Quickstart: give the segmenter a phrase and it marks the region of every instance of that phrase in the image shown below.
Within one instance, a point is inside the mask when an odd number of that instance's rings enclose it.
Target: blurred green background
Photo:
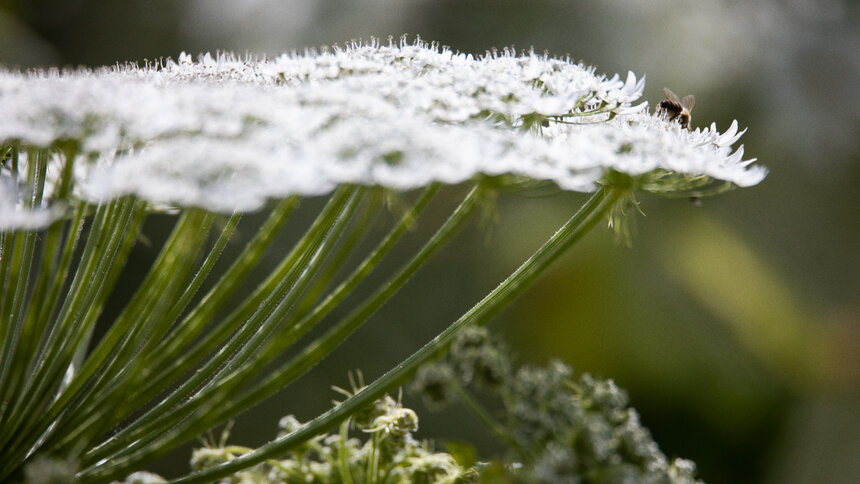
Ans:
[[[701,207],[684,201],[642,197],[632,248],[616,245],[609,230],[595,230],[493,324],[523,361],[541,364],[556,356],[570,362],[577,370],[616,380],[626,390],[666,455],[695,459],[703,479],[710,483],[860,482],[860,159],[860,3],[842,0],[685,1],[467,0],[188,0],[0,0],[0,63],[8,67],[95,66],[218,50],[274,55],[285,51],[405,33],[471,53],[510,46],[579,59],[603,72],[647,74],[646,99],[656,104],[665,85],[681,95],[696,94],[693,126],[715,123],[723,130],[735,119],[750,129],[743,139],[748,157],[758,157],[772,172],[761,185],[704,200]],[[551,197],[499,196],[496,221],[474,225],[443,251],[414,281],[331,359],[273,399],[239,418],[230,442],[255,446],[273,437],[278,416],[291,412],[306,420],[331,404],[330,384],[347,385],[346,370],[359,367],[371,379],[414,350],[467,309],[541,244],[585,199],[581,194],[561,194]],[[420,410],[423,438],[473,440],[486,457],[501,449],[463,409],[432,415],[407,395],[406,403]],[[169,228],[170,217],[153,217],[146,226],[150,244],[138,244],[134,265],[116,291],[130,291]],[[462,191],[450,189],[447,198],[416,231],[416,240],[445,215]],[[187,448],[151,466],[169,476],[186,468]],[[308,201],[306,215],[319,203]]]

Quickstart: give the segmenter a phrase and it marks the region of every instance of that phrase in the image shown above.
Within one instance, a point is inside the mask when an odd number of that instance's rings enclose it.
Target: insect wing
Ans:
[[[677,95],[673,92],[667,88],[664,87],[663,90],[666,99],[676,104],[680,104],[680,101]]]
[[[690,95],[686,96],[682,99],[680,104],[684,108],[689,112],[692,110],[695,104],[695,96],[693,95]]]

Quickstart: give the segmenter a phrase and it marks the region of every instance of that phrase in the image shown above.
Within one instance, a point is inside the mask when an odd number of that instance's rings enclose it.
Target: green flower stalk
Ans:
[[[390,299],[445,244],[499,188],[519,189],[541,183],[593,194],[580,210],[500,286],[414,355],[327,412],[265,446],[181,479],[198,483],[253,466],[322,435],[408,379],[423,363],[445,351],[462,328],[483,324],[525,290],[568,247],[609,214],[615,223],[635,193],[644,191],[674,196],[701,196],[761,181],[767,171],[732,148],[740,135],[735,122],[722,134],[714,126],[690,131],[648,112],[646,104],[635,105],[645,84],[631,73],[625,79],[596,75],[592,68],[543,55],[502,52],[478,58],[419,42],[361,44],[269,60],[204,55],[195,62],[186,54],[147,66],[126,65],[98,70],[19,72],[0,71],[0,395],[0,479],[23,479],[43,459],[67,463],[81,482],[108,482],[141,469],[146,463],[279,391],[327,356]],[[454,185],[469,187],[463,201],[403,266],[309,342],[301,338],[324,322],[381,263],[439,191],[456,192]],[[178,214],[172,232],[132,298],[98,338],[94,330],[146,218],[152,211]],[[382,219],[381,201],[394,192],[409,205],[367,255],[352,259],[370,224]],[[220,257],[245,213],[265,208],[270,214],[238,256],[230,261]],[[278,252],[279,260],[243,301],[231,301],[267,253]],[[329,197],[312,223],[303,226],[289,217],[303,197]],[[300,236],[289,250],[272,246],[275,236],[285,226]],[[288,349],[295,356],[278,367],[271,364]],[[361,260],[350,272],[343,262]]]

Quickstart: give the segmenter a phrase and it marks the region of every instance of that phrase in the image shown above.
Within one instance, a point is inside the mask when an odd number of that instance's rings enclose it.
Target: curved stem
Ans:
[[[0,318],[3,322],[3,339],[0,343],[0,396],[5,396],[7,386],[21,375],[6,379],[15,362],[12,356],[21,351],[18,347],[19,338],[24,331],[25,315],[27,310],[25,306],[33,265],[37,234],[33,230],[16,232],[11,261],[10,283],[12,283],[11,298],[0,312]],[[30,209],[40,206],[44,189],[48,155],[46,151],[32,149],[28,155],[27,192],[22,195],[23,203]]]
[[[135,329],[128,332],[127,341],[121,344],[116,340],[105,344],[111,333],[104,337],[94,353],[90,355],[87,363],[77,377],[83,378],[91,361],[98,361],[91,366],[103,374],[98,378],[111,378],[108,383],[102,383],[106,387],[97,389],[98,380],[94,383],[88,381],[83,393],[75,398],[76,402],[88,401],[87,409],[75,408],[75,419],[63,422],[64,428],[60,426],[53,430],[54,438],[44,441],[43,446],[50,448],[59,434],[66,438],[69,434],[79,435],[75,426],[93,415],[99,416],[99,422],[103,425],[111,425],[111,421],[101,413],[105,402],[120,395],[132,395],[134,387],[139,386],[139,374],[143,372],[139,355],[145,355],[155,351],[155,346],[163,342],[163,333],[167,328],[163,326],[156,337],[151,334],[142,342],[137,343],[137,348],[124,348],[132,343],[131,336],[142,324],[131,325]],[[203,282],[221,253],[239,221],[240,215],[235,214],[227,222],[218,239],[190,282],[181,284],[181,295],[175,294],[176,300],[170,307],[170,312],[160,320],[165,323],[175,322]],[[66,412],[74,406],[69,403],[71,397],[64,392],[52,405],[46,414],[52,422],[60,410]],[[122,368],[112,373],[104,361],[109,361],[113,364],[120,362],[116,355],[120,352],[134,353],[135,358],[125,357]],[[106,359],[97,355],[102,348],[111,355]],[[88,429],[90,434],[97,433],[98,427],[92,424]],[[165,270],[160,271],[173,275],[177,273],[177,269]],[[189,230],[200,232],[200,228],[194,223]],[[205,237],[206,232],[202,232],[197,236]],[[189,251],[185,248],[186,258]],[[162,294],[161,299],[167,300]]]
[[[162,342],[164,346],[158,351],[143,356],[139,366],[149,369],[148,376],[134,381],[138,388],[127,397],[134,401],[147,400],[155,396],[172,382],[178,379],[206,355],[213,351],[237,329],[243,318],[250,317],[252,310],[244,312],[241,317],[229,318],[207,332],[203,331],[230,296],[243,282],[252,269],[259,261],[279,230],[286,222],[298,203],[298,198],[294,196],[285,199],[277,205],[266,221],[230,268],[179,324],[172,330],[169,338]],[[276,280],[258,289],[259,297],[253,296],[249,301],[259,307],[267,294],[274,290]],[[284,278],[290,264],[283,264],[283,271],[275,271]]]
[[[295,431],[234,460],[175,480],[172,484],[193,484],[211,481],[264,461],[273,456],[280,454],[313,437],[331,429],[354,413],[408,380],[421,365],[446,349],[461,329],[471,324],[484,324],[522,293],[568,248],[596,224],[606,213],[619,196],[618,191],[601,187],[576,214],[510,276],[459,319],[419,350],[375,381],[341,403]]]
[[[82,472],[82,476],[98,475],[99,479],[112,479],[122,475],[122,470],[149,459],[161,452],[204,431],[211,426],[210,421],[221,421],[246,409],[292,381],[321,360],[374,313],[449,239],[460,229],[474,211],[482,197],[483,187],[475,186],[446,221],[414,257],[362,304],[335,326],[318,338],[301,353],[275,371],[240,398],[236,398],[233,389],[239,384],[247,381],[258,369],[251,365],[241,368],[220,382],[220,398],[215,398],[202,411],[210,420],[187,420],[173,428],[162,439],[162,443],[138,451],[122,457],[116,456],[110,460]],[[404,215],[400,225],[394,229],[396,236],[406,228],[435,191],[435,186],[426,191],[412,211]],[[379,246],[387,252],[393,242],[389,237]],[[376,265],[378,255],[375,251],[366,261]],[[357,270],[360,274],[370,267],[363,264]]]
[[[90,234],[81,264],[77,271],[68,296],[58,319],[44,343],[45,352],[38,356],[32,372],[28,376],[8,424],[0,432],[0,441],[8,444],[8,449],[14,449],[14,453],[9,455],[9,464],[0,470],[0,480],[8,475],[33,447],[48,428],[39,426],[26,418],[34,411],[41,411],[50,404],[77,352],[85,346],[106,299],[130,251],[139,229],[143,213],[143,203],[128,196],[109,203],[102,216],[98,216]]]
[[[342,481],[346,484],[353,484],[351,472],[349,468],[346,442],[348,441],[349,417],[343,421],[340,427],[338,459],[339,457],[338,467],[340,471]]]
[[[332,198],[315,226],[299,244],[295,263],[290,265],[289,273],[267,300],[231,339],[189,379],[183,382],[165,398],[99,446],[92,449],[83,457],[83,462],[97,462],[105,458],[135,451],[161,436],[152,429],[172,427],[187,417],[215,393],[230,391],[229,376],[255,353],[262,343],[277,327],[280,322],[309,283],[310,279],[324,259],[354,210],[363,192],[360,188],[349,187],[337,192]],[[218,422],[209,415],[199,414],[197,418],[206,420],[210,426]],[[234,379],[233,384],[240,384],[244,381]]]

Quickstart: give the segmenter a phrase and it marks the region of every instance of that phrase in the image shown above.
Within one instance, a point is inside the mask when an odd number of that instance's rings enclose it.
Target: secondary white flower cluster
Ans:
[[[533,53],[495,52],[479,58],[420,42],[398,42],[356,44],[327,51],[283,55],[273,60],[240,59],[232,55],[202,56],[195,63],[189,55],[143,67],[129,65],[92,71],[0,72],[0,145],[17,149],[20,167],[27,165],[27,147],[76,146],[73,196],[96,203],[131,192],[159,204],[195,205],[218,211],[254,210],[268,199],[292,194],[315,195],[327,193],[340,183],[378,184],[397,189],[416,188],[435,180],[456,184],[482,174],[512,173],[554,182],[566,190],[593,191],[610,169],[636,176],[658,169],[686,177],[705,176],[743,186],[755,185],[765,176],[765,169],[741,160],[743,150],[733,151],[738,126],[721,135],[714,127],[688,132],[650,115],[644,105],[634,106],[645,85],[630,72],[625,80],[598,75],[584,65]],[[9,183],[0,183],[0,228],[29,226],[8,213],[21,213],[21,201]],[[54,157],[48,179],[58,177],[63,157]],[[7,154],[0,176],[11,177]],[[45,205],[52,203],[49,185]]]

